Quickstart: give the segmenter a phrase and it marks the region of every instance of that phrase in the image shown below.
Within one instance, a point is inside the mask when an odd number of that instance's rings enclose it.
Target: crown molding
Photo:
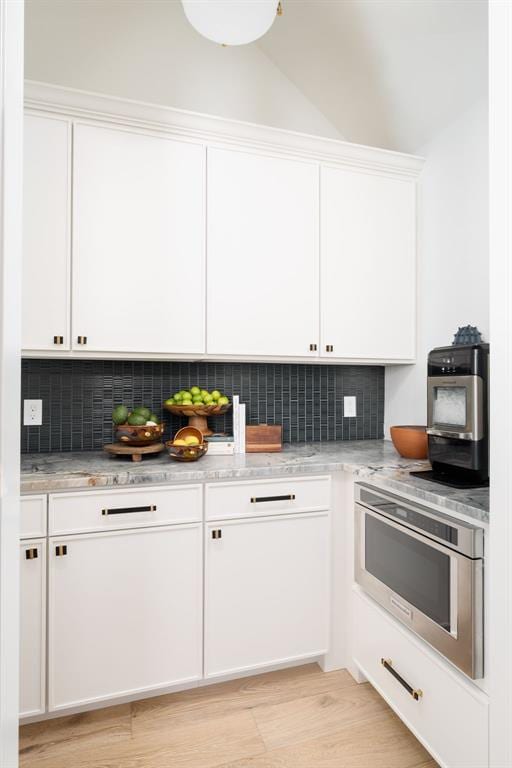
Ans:
[[[162,132],[175,137],[193,139],[209,144],[229,145],[240,148],[263,150],[324,163],[362,168],[375,172],[402,176],[414,179],[418,177],[425,161],[417,156],[266,126],[187,111],[159,105],[110,96],[33,81],[25,81],[25,108],[77,120],[99,121],[129,128]]]

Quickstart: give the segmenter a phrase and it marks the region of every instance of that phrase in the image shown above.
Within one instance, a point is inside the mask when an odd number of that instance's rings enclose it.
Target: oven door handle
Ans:
[[[428,435],[436,436],[440,437],[458,439],[463,440],[474,441],[474,432],[459,432],[447,430],[442,430],[428,427],[426,431]]]

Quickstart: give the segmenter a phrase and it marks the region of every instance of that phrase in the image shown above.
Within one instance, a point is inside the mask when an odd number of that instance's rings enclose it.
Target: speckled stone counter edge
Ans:
[[[218,481],[262,479],[303,474],[324,474],[345,471],[396,493],[402,493],[421,502],[487,523],[489,518],[489,489],[480,489],[464,491],[449,488],[410,476],[410,470],[427,467],[426,463],[401,459],[388,441],[378,440],[302,444],[289,446],[280,454],[249,454],[229,457],[207,456],[196,464],[183,464],[171,462],[165,454],[137,465],[96,452],[57,454],[27,454],[22,456],[21,489],[23,494],[45,493],[121,487],[146,484],[157,485]]]

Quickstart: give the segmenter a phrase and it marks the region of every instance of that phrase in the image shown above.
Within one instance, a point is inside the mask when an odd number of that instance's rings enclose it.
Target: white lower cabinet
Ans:
[[[488,698],[481,690],[453,669],[425,645],[369,599],[358,592],[354,592],[354,661],[366,677],[431,753],[438,763],[445,768],[488,768]]]
[[[49,710],[53,711],[135,694],[196,680],[202,677],[202,524],[189,524],[55,537],[49,538],[49,631],[48,682]]]
[[[20,716],[26,717],[44,713],[45,703],[46,611],[46,539],[22,541],[20,547]]]
[[[212,678],[302,658],[313,657],[325,653],[328,645],[330,515],[325,511],[308,514],[253,518],[208,523],[205,527],[205,677]]]

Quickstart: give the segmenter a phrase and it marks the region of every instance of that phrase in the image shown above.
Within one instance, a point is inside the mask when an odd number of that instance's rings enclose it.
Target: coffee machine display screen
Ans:
[[[448,387],[444,386],[434,387],[433,414],[433,423],[440,424],[464,427],[466,424],[466,397],[467,391],[465,387],[453,386]]]

